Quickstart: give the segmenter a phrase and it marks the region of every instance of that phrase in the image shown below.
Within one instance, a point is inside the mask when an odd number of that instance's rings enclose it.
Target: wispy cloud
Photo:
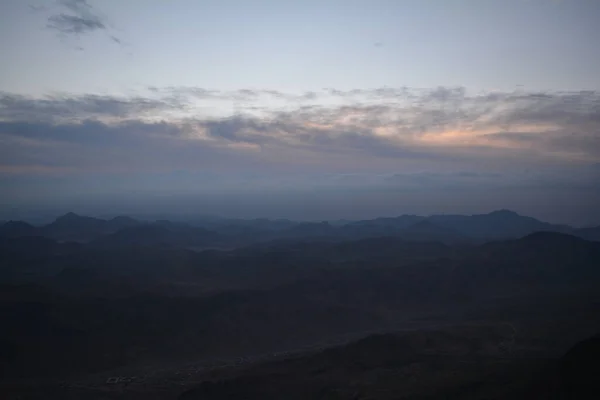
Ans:
[[[61,39],[65,39],[69,37],[79,37],[97,32],[104,32],[110,40],[119,45],[123,45],[123,41],[112,32],[111,26],[107,18],[92,7],[87,0],[57,0],[47,19],[47,28],[57,33]]]
[[[153,88],[148,94],[126,97],[58,94],[37,98],[0,92],[0,139],[3,144],[3,162],[89,169],[199,168],[217,162],[213,155],[222,154],[219,164],[233,169],[262,168],[296,169],[347,172],[364,170],[375,171],[413,170],[425,167],[443,170],[490,172],[529,168],[545,168],[551,165],[588,165],[600,163],[600,95],[594,92],[502,93],[469,93],[461,88],[414,89],[410,88],[312,92],[295,95],[264,90],[248,89],[230,92],[198,88]],[[211,102],[240,101],[244,103],[243,113],[217,116],[202,114],[198,100]],[[266,96],[288,99],[275,108],[264,102]],[[44,151],[45,146],[53,146],[51,152]],[[306,103],[297,98],[308,98]]]
[[[55,123],[69,121],[78,121],[97,118],[116,119],[138,118],[148,115],[163,114],[172,110],[182,110],[187,106],[174,98],[164,97],[157,99],[145,97],[123,97],[91,94],[85,95],[71,95],[60,93],[38,98],[34,98],[0,91],[0,119],[15,121],[42,121]]]
[[[78,35],[87,33],[106,28],[103,22],[95,16],[91,17],[85,17],[63,14],[62,13],[57,15],[53,15],[48,19],[49,23],[48,27],[66,35],[69,34],[74,34]]]

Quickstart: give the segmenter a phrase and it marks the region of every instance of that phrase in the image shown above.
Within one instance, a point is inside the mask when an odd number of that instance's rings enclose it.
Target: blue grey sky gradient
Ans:
[[[600,90],[600,78],[597,73],[600,57],[597,41],[600,4],[593,0],[517,0],[499,1],[447,0],[405,1],[307,0],[303,1],[227,0],[210,1],[194,0],[118,0],[90,1],[114,26],[110,31],[131,46],[125,49],[115,46],[102,35],[90,35],[64,42],[86,48],[83,52],[75,52],[46,29],[45,17],[52,11],[52,1],[29,3],[47,6],[49,10],[32,11],[27,1],[3,0],[0,7],[2,37],[12,39],[1,41],[0,50],[8,62],[0,76],[0,87],[8,91],[40,95],[52,90],[82,93],[127,91],[138,86],[192,86],[231,90],[250,87],[267,88],[290,92],[313,90],[329,87],[345,90],[386,86],[399,87],[463,86],[474,89],[512,90],[519,84],[530,90]]]
[[[169,203],[194,213],[194,204],[204,204],[204,212],[250,217],[347,218],[419,212],[483,212],[498,208],[510,208],[549,220],[579,224],[600,223],[600,48],[600,2],[593,0],[370,0],[271,1],[261,0],[30,0],[0,0],[0,181],[2,217],[51,206],[99,213],[106,208],[130,207],[169,208]],[[246,199],[247,207],[239,207],[239,198]]]

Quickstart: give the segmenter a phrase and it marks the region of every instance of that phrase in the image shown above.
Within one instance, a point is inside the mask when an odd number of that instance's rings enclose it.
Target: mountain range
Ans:
[[[600,240],[600,227],[580,228],[551,224],[507,210],[499,210],[487,214],[471,215],[433,215],[428,217],[412,215],[335,223],[324,221],[319,223],[261,219],[253,220],[212,220],[206,223],[186,223],[161,220],[152,222],[140,221],[123,215],[107,220],[69,213],[59,217],[51,223],[43,226],[34,226],[22,221],[8,221],[0,226],[0,237],[42,236],[61,241],[93,242],[100,246],[141,245],[210,248],[228,248],[277,240],[351,240],[371,237],[394,236],[410,241],[431,241],[451,244],[460,243],[480,243],[491,240],[517,238],[539,231],[567,233],[590,240]]]

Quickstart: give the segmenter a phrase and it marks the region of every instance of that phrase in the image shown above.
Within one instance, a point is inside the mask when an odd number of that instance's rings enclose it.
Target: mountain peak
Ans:
[[[32,225],[26,222],[18,220],[9,220],[4,223],[3,226],[8,227],[33,227]]]
[[[511,210],[505,209],[499,209],[501,210],[496,210],[489,213],[488,215],[507,216],[520,216],[519,214]]]
[[[55,220],[70,220],[82,218],[80,215],[76,214],[73,212],[69,212],[59,217]]]
[[[67,225],[96,222],[102,220],[97,220],[96,218],[85,216],[80,215],[73,212],[69,212],[59,217],[50,225]]]
[[[136,222],[138,221],[131,217],[123,215],[119,215],[112,218],[110,221],[116,223],[138,223]]]
[[[37,234],[37,228],[23,221],[14,221],[12,220],[0,225],[0,236],[8,236],[12,237],[25,236],[31,236]]]

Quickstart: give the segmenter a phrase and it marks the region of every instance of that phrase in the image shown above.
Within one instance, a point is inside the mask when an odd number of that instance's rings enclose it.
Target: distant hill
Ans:
[[[32,225],[22,221],[8,221],[0,226],[0,237],[11,237],[32,236],[36,236],[41,234],[40,230]]]
[[[140,224],[140,221],[130,217],[126,216],[117,216],[107,221],[107,225],[111,231],[117,231],[117,230],[138,225]]]
[[[506,282],[521,288],[564,287],[574,284],[585,286],[589,284],[594,285],[600,281],[600,243],[587,241],[572,235],[553,232],[537,232],[519,239],[487,243],[480,247],[476,257],[485,261],[485,270],[480,272],[473,270],[474,277],[479,276],[499,286]]]
[[[81,216],[71,212],[59,217],[53,222],[41,228],[41,232],[45,236],[51,237],[58,240],[83,241],[91,240],[101,235],[112,233],[122,228],[133,226],[139,222],[131,218],[127,217],[117,217],[107,221],[102,219],[85,216]]]
[[[491,239],[508,238],[516,238],[524,236],[537,231],[571,232],[571,228],[564,225],[556,225],[543,222],[531,217],[523,216],[509,210],[499,210],[486,214],[481,214],[468,216],[458,215],[435,215],[428,217],[428,220],[438,225],[452,229],[464,235],[475,238]]]
[[[403,215],[403,216],[388,218],[378,218],[370,220],[364,220],[351,222],[339,227],[340,236],[348,239],[356,239],[372,237],[391,236],[397,236],[408,227],[424,220],[424,217],[409,215]]]
[[[574,230],[573,233],[574,234],[584,239],[592,241],[600,241],[600,226],[596,226],[598,227],[594,227],[582,228]]]
[[[219,235],[215,233],[202,228],[192,227],[182,224],[177,224],[163,221],[150,224],[139,224],[132,226],[126,227],[115,232],[98,238],[91,242],[91,246],[100,247],[144,246],[161,246],[178,247],[205,246],[215,244]]]
[[[481,241],[486,240],[517,238],[539,231],[552,231],[570,233],[574,229],[565,225],[557,225],[543,222],[531,217],[523,216],[509,210],[498,210],[487,214],[465,215],[433,215],[428,217],[412,215],[404,215],[393,218],[378,218],[370,220],[357,221],[346,224],[343,228],[351,236],[356,237],[394,235],[399,235],[405,239],[422,237],[420,240],[465,240],[469,239]]]
[[[487,214],[467,215],[435,215],[427,217],[414,215],[405,215],[356,221],[314,222],[297,222],[286,220],[255,219],[251,220],[233,219],[205,219],[196,224],[163,220],[158,220],[154,224],[168,229],[160,234],[157,228],[153,234],[147,229],[128,231],[105,241],[122,245],[128,241],[135,243],[165,242],[175,246],[179,243],[186,246],[190,243],[206,243],[217,239],[208,237],[216,234],[220,245],[230,248],[272,241],[318,240],[343,241],[389,236],[409,241],[438,241],[446,244],[469,243],[481,243],[494,240],[519,238],[538,231],[547,231],[567,233],[589,240],[600,241],[600,227],[576,229],[565,225],[551,224],[507,210],[499,210]],[[40,235],[62,241],[88,242],[117,232],[122,229],[149,225],[128,216],[118,216],[108,220],[79,215],[69,212],[46,226],[36,227],[21,221],[10,221],[0,226],[0,236],[11,237]],[[140,239],[126,238],[135,232],[146,236]],[[155,235],[152,240],[149,235]]]
[[[101,232],[106,229],[106,221],[104,220],[86,216],[81,216],[71,212],[58,217],[54,221],[43,228],[44,232],[45,233],[51,236],[72,235],[91,232]]]
[[[545,258],[558,256],[560,254],[570,257],[575,257],[580,255],[589,256],[596,256],[600,248],[600,244],[577,237],[573,235],[563,233],[548,231],[541,231],[530,234],[518,239],[490,242],[481,246],[481,249],[494,252],[495,256],[512,257],[514,258],[523,257],[528,253],[533,256]]]
[[[448,243],[467,242],[469,239],[454,229],[438,225],[429,220],[428,218],[407,227],[400,232],[400,236],[406,240],[415,241],[426,241]]]
[[[369,220],[365,220],[350,222],[346,225],[351,226],[372,226],[385,227],[395,229],[403,229],[415,224],[425,219],[426,217],[414,215],[402,215],[397,217],[382,217]]]
[[[286,237],[298,237],[302,238],[315,237],[321,237],[336,236],[337,229],[325,221],[320,223],[300,223],[287,229],[288,230],[283,231],[283,235]]]
[[[98,238],[91,242],[91,246],[109,247],[132,246],[155,246],[168,245],[172,243],[174,239],[172,232],[166,227],[154,224],[145,224],[140,226],[127,227],[110,234]]]

